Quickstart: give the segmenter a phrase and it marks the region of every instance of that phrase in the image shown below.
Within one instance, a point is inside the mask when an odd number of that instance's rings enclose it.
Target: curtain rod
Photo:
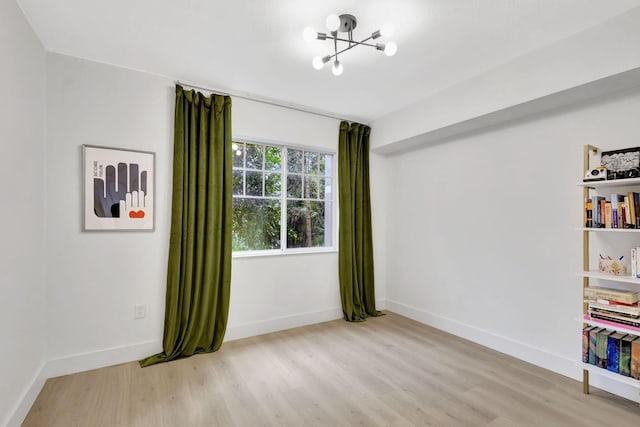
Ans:
[[[229,96],[252,101],[297,111],[334,119],[339,120],[345,120],[349,122],[355,122],[367,125],[369,124],[361,119],[347,118],[339,116],[320,110],[315,110],[291,103],[287,103],[273,99],[261,98],[257,96],[249,94],[243,94],[220,90],[206,87],[182,81],[176,79],[175,83],[190,88],[203,90],[221,95]]]

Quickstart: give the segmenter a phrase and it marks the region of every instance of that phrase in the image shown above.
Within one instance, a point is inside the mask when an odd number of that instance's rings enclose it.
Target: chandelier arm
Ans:
[[[325,38],[334,40],[334,44],[337,44],[337,41],[341,41],[349,43],[351,45],[363,45],[373,47],[375,48],[377,46],[372,44],[366,43],[367,41],[372,39],[374,37],[370,36],[366,38],[361,41],[357,41],[348,39],[341,38],[336,36],[328,36]]]
[[[350,48],[352,48],[358,45],[362,45],[376,48],[376,45],[364,42],[365,41],[360,42],[356,41],[351,41],[351,45]],[[338,39],[336,40],[341,41],[346,41],[348,40]]]
[[[351,49],[355,47],[356,46],[355,44],[353,45],[345,48],[339,51],[332,55],[328,55],[329,59],[330,60],[338,55]],[[375,47],[376,46],[370,45],[367,46],[371,46]]]

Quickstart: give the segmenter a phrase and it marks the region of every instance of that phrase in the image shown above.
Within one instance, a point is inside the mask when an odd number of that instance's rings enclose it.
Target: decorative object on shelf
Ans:
[[[83,145],[84,187],[84,223],[83,227],[84,231],[97,230],[154,230],[154,208],[155,204],[154,181],[155,154],[151,152],[86,145]]]
[[[601,154],[601,165],[607,169],[607,179],[623,179],[640,177],[640,147],[629,148],[609,151],[603,151]]]
[[[375,40],[381,37],[388,37],[392,35],[394,29],[392,25],[388,24],[382,26],[381,29],[375,31],[365,38],[360,41],[353,40],[353,31],[357,25],[357,20],[355,16],[348,14],[336,15],[331,13],[326,20],[326,26],[330,33],[316,32],[312,27],[305,27],[303,34],[304,40],[310,42],[314,40],[328,40],[333,42],[333,47],[334,53],[322,57],[318,56],[312,59],[312,66],[317,70],[322,69],[326,63],[333,60],[332,73],[337,76],[343,74],[343,66],[337,56],[357,46],[368,46],[383,52],[388,56],[392,56],[396,54],[397,50],[397,46],[395,42],[377,43],[367,43],[371,40]],[[346,43],[346,47],[339,49],[338,42]],[[346,33],[344,37],[340,37],[339,33]]]
[[[619,276],[626,276],[628,271],[626,261],[623,256],[613,259],[609,257],[604,257],[600,255],[598,266],[600,271],[605,273],[614,275]]]
[[[607,172],[607,168],[603,166],[598,166],[594,168],[587,171],[583,180],[584,182],[601,181],[606,180],[608,176]]]

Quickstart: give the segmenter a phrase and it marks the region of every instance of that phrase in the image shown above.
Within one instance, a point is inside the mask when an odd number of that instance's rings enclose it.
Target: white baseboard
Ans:
[[[312,312],[308,312],[284,316],[263,320],[234,325],[228,325],[224,341],[230,341],[249,337],[313,324],[339,319],[343,317],[342,309],[338,307]]]
[[[387,299],[386,304],[387,310],[404,316],[468,340],[474,342],[533,364],[576,380],[582,381],[582,369],[580,361],[568,358],[508,337],[448,318],[434,314],[410,305]],[[593,373],[590,377],[590,385],[613,393],[634,401],[640,402],[639,388],[627,385]]]
[[[8,427],[20,427],[25,418],[46,382],[47,378],[45,374],[46,370],[46,362],[43,362],[35,374],[28,387],[24,391],[14,409],[9,415],[5,425]]]
[[[47,363],[46,372],[47,378],[51,378],[114,365],[142,359],[162,351],[162,345],[161,341],[149,341],[132,345],[110,348],[92,352],[72,355],[50,360]]]
[[[337,307],[318,311],[301,313],[241,324],[235,325],[228,325],[225,337],[225,341],[230,341],[293,328],[329,321],[343,318],[342,307]],[[381,299],[376,301],[376,310],[384,310],[386,307],[386,300]]]

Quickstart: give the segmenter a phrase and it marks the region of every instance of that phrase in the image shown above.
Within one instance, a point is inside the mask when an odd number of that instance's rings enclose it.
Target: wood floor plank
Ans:
[[[599,390],[585,396],[578,382],[392,313],[354,324],[338,320],[225,343],[220,351],[144,368],[131,363],[55,378],[48,380],[24,422],[25,427],[90,426],[162,427],[185,426],[418,426],[562,426],[639,425],[640,411],[637,404]]]

